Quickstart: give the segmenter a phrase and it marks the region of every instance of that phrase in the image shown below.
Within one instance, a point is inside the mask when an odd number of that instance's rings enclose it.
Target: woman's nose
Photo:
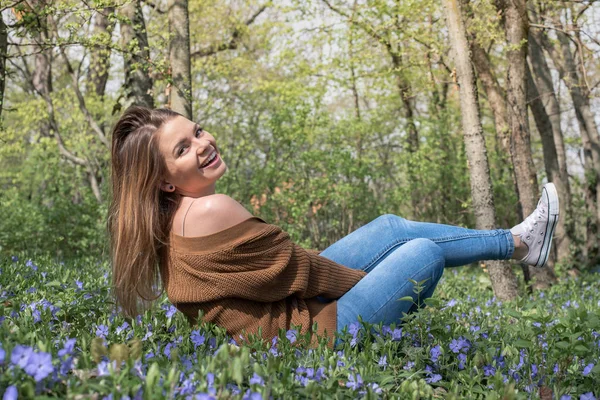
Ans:
[[[204,139],[198,139],[198,145],[196,149],[197,154],[200,155],[206,152],[206,150],[210,147],[210,143],[208,140]]]

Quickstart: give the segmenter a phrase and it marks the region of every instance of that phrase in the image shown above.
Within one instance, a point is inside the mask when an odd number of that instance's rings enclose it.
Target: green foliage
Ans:
[[[505,304],[492,297],[489,280],[480,268],[447,269],[433,298],[426,300],[427,306],[405,317],[402,324],[372,325],[360,319],[336,335],[341,341],[332,351],[322,342],[317,348],[308,348],[309,336],[297,334],[298,330],[281,331],[276,339],[251,337],[249,343],[237,346],[221,327],[205,322],[191,327],[183,314],[175,311],[163,295],[155,306],[136,319],[127,319],[116,312],[109,287],[109,265],[103,261],[71,259],[61,264],[47,257],[22,258],[18,260],[0,259],[0,394],[13,384],[22,397],[47,396],[57,397],[141,395],[145,398],[172,398],[204,393],[220,398],[240,398],[255,391],[264,398],[345,397],[374,399],[378,398],[523,399],[540,397],[542,391],[551,392],[555,399],[567,394],[575,398],[591,392],[598,396],[597,382],[600,377],[600,297],[597,274],[563,281],[546,291]],[[17,346],[31,347],[37,354],[48,353],[51,357],[50,368],[56,371],[35,381],[35,371],[16,365],[11,355],[19,350]],[[66,342],[75,339],[69,350]]]

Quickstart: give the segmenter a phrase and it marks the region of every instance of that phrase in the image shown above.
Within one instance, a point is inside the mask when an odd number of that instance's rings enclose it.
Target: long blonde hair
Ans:
[[[146,309],[163,291],[157,292],[160,285],[160,265],[164,260],[166,246],[173,216],[182,198],[177,194],[164,192],[159,188],[166,171],[166,166],[158,147],[157,133],[164,123],[180,115],[168,109],[150,109],[142,107],[129,107],[112,129],[112,198],[107,222],[110,237],[113,287],[117,305],[121,307],[124,314],[134,317],[141,310]]]

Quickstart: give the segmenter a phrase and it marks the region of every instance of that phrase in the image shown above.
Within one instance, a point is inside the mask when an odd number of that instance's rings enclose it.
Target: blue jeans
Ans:
[[[398,216],[386,214],[361,227],[324,250],[320,255],[345,266],[366,271],[367,275],[337,301],[337,331],[341,333],[343,328],[356,321],[359,314],[364,321],[377,325],[380,321],[385,325],[400,321],[401,316],[416,308],[408,301],[396,301],[401,297],[412,296],[416,304],[417,296],[413,291],[413,285],[409,280],[421,281],[426,280],[423,291],[419,296],[420,300],[431,297],[445,267],[460,266],[482,260],[500,260],[510,258],[514,251],[514,240],[509,230],[476,230],[448,225],[410,221]],[[329,301],[320,297],[321,301]]]

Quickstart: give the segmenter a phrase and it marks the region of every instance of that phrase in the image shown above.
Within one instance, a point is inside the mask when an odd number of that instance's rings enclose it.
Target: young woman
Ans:
[[[415,296],[410,279],[426,283],[421,299],[431,296],[445,268],[485,260],[515,259],[541,268],[547,260],[559,212],[558,197],[553,183],[545,184],[536,210],[521,223],[510,230],[475,230],[441,224],[413,222],[391,214],[381,216],[335,243],[320,253],[299,247],[278,227],[255,217],[234,199],[214,192],[216,183],[227,169],[214,137],[193,122],[170,110],[132,107],[117,121],[112,134],[112,201],[109,218],[114,287],[117,301],[125,314],[136,315],[140,307],[157,298],[156,288],[162,284],[171,302],[194,323],[201,312],[204,320],[224,327],[234,339],[250,339],[254,333],[270,341],[280,330],[302,325],[300,334],[309,331],[327,339],[328,346],[333,347],[334,333],[357,320],[357,316],[373,324],[398,322],[404,313],[411,311],[411,303],[396,301],[403,296]]]

